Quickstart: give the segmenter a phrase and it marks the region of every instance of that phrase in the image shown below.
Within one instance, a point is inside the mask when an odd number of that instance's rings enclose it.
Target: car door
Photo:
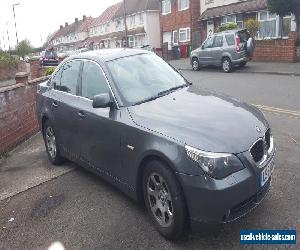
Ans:
[[[199,63],[203,65],[207,65],[211,63],[212,61],[212,57],[211,50],[213,43],[214,36],[210,36],[212,37],[208,37],[201,47],[201,50],[199,52]]]
[[[219,34],[214,37],[213,44],[211,49],[212,61],[213,64],[219,66],[221,64],[223,49],[223,42],[224,44],[223,34]]]
[[[51,94],[51,110],[54,124],[57,135],[57,138],[60,149],[64,155],[66,155],[72,160],[76,161],[78,157],[79,150],[78,146],[79,144],[79,140],[77,136],[78,105],[77,101],[78,99],[80,68],[81,70],[81,61],[77,60],[69,61],[62,65],[57,76],[53,80],[53,90]]]
[[[81,117],[78,118],[78,124],[81,153],[80,151],[81,160],[85,163],[110,177],[112,176],[121,178],[120,169],[121,165],[120,148],[120,125],[118,121],[120,114],[120,110],[115,108],[92,108],[92,100],[96,94],[109,93],[112,97],[112,93],[105,75],[99,64],[95,62],[86,60],[84,63],[82,71],[80,107]]]

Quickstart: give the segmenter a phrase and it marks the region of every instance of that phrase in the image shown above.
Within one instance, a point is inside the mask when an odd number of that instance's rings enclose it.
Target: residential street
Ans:
[[[6,169],[5,164],[0,162],[0,175],[10,173],[15,175],[11,196],[0,201],[0,249],[47,249],[52,242],[59,241],[68,249],[217,249],[235,249],[240,248],[239,233],[241,229],[288,229],[293,228],[300,232],[300,197],[299,193],[300,179],[300,77],[296,76],[263,74],[254,74],[237,72],[230,74],[223,73],[218,69],[204,69],[198,72],[187,70],[181,71],[184,76],[198,87],[204,88],[226,94],[256,105],[260,106],[271,124],[277,148],[276,165],[271,191],[261,205],[244,218],[236,222],[224,225],[212,232],[206,229],[201,233],[190,235],[187,239],[177,242],[170,242],[164,239],[153,227],[143,207],[135,203],[109,184],[79,167],[72,169],[65,167],[66,171],[58,171],[47,165],[43,171],[52,171],[47,178],[35,177],[33,172],[27,172],[25,177],[18,174],[19,168]],[[21,184],[22,177],[34,184],[28,186],[22,182],[22,189],[18,188],[18,180]],[[34,139],[40,151],[42,146],[40,134]],[[46,164],[46,154],[42,154],[42,158],[35,159],[41,164]],[[4,184],[0,183],[0,192]],[[242,130],[235,133],[243,133]],[[261,245],[256,248],[261,249]]]

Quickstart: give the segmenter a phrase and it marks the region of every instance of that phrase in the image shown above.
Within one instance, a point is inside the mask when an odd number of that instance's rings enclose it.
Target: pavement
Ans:
[[[240,249],[239,235],[240,229],[286,229],[293,228],[300,232],[300,198],[298,190],[300,185],[300,101],[299,97],[300,89],[300,77],[287,75],[237,74],[226,74],[218,69],[197,72],[189,71],[182,71],[183,75],[196,86],[216,91],[239,98],[260,107],[267,117],[271,125],[275,139],[277,151],[276,156],[276,167],[274,173],[271,191],[259,207],[243,218],[233,223],[222,225],[214,230],[206,229],[199,233],[190,234],[187,238],[173,242],[168,241],[161,237],[153,227],[143,206],[136,203],[105,181],[72,163],[67,163],[62,166],[52,166],[48,161],[41,135],[36,135],[5,156],[0,162],[0,249],[46,249],[54,242],[60,242],[68,249]],[[251,246],[251,248],[262,249],[262,246]]]
[[[235,72],[244,73],[251,73],[268,74],[285,75],[289,75],[300,76],[300,63],[296,63],[274,62],[255,62],[251,61],[247,63],[247,65],[243,68],[235,68]],[[174,60],[170,60],[169,63],[175,68],[179,70],[192,70],[190,63],[190,59],[188,58],[186,59]],[[213,67],[207,67],[209,68],[204,68],[201,70],[208,71],[214,68]]]
[[[13,151],[6,155],[0,159],[0,201],[4,200],[24,191],[60,176],[70,171],[74,166],[71,164],[58,168],[54,166],[48,161],[41,133],[38,133],[27,141],[23,143]]]

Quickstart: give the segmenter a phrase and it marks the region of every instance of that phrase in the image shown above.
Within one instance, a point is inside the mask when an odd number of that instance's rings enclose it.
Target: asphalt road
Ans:
[[[241,247],[239,243],[239,230],[244,229],[283,229],[296,228],[300,233],[300,197],[299,193],[300,179],[300,113],[300,85],[300,77],[244,74],[244,73],[223,74],[217,70],[196,72],[186,71],[182,73],[196,85],[233,96],[254,104],[270,107],[264,110],[272,126],[276,142],[277,151],[276,164],[271,192],[258,208],[244,218],[231,224],[222,225],[215,231],[206,230],[200,234],[193,234],[183,240],[175,242],[169,242],[159,235],[152,226],[144,209],[107,183],[87,172],[79,167],[72,171],[26,191],[0,202],[0,249],[46,249],[53,241],[61,241],[67,249],[186,249],[236,249]],[[15,219],[9,223],[10,217]],[[261,249],[261,245],[256,248]]]

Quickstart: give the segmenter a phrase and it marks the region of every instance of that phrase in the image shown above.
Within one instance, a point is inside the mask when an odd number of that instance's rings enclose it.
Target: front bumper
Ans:
[[[217,224],[231,222],[245,215],[255,208],[263,199],[269,191],[271,184],[271,177],[263,187],[260,187],[259,177],[262,170],[253,165],[253,167],[248,165],[248,167],[221,180],[214,179],[206,175],[196,176],[187,175],[179,173],[177,174],[183,188],[191,221],[192,228],[196,228],[199,223]],[[267,161],[266,165],[270,163],[274,156],[274,155]]]

